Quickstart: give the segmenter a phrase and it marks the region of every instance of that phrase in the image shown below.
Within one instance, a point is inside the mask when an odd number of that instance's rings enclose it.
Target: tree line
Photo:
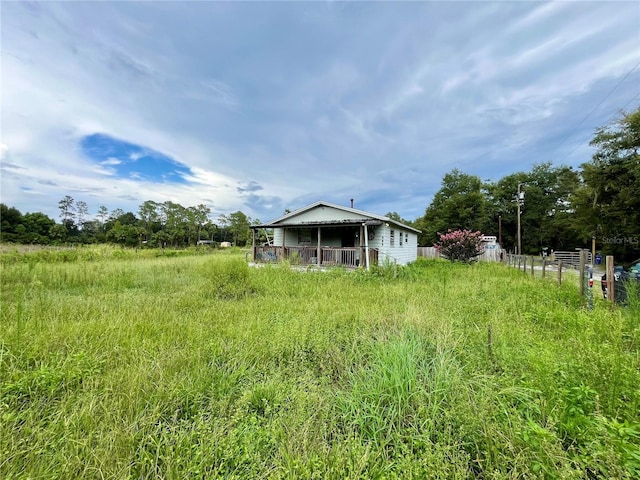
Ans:
[[[538,254],[546,250],[572,250],[579,247],[590,248],[594,239],[599,252],[614,255],[622,260],[631,260],[640,256],[640,108],[630,113],[623,113],[611,124],[597,129],[590,145],[596,149],[591,160],[582,164],[579,169],[561,165],[556,167],[550,162],[535,164],[531,170],[508,175],[497,181],[485,181],[455,169],[445,175],[440,188],[423,216],[410,223],[422,231],[419,241],[421,245],[431,245],[438,240],[438,234],[449,230],[466,229],[501,236],[503,247],[515,252],[517,243],[517,209],[520,201],[522,254]],[[522,199],[516,198],[519,190],[524,193]]]
[[[161,203],[150,200],[144,202],[138,207],[137,215],[118,208],[110,212],[105,205],[99,207],[95,216],[91,218],[87,203],[67,195],[57,203],[60,211],[60,223],[42,213],[29,213],[23,214],[15,208],[0,203],[0,216],[1,220],[0,241],[27,244],[104,243],[116,243],[124,246],[179,247],[195,245],[201,240],[215,244],[227,241],[240,246],[246,245],[251,238],[250,225],[259,223],[259,219],[253,220],[241,211],[237,211],[228,215],[220,214],[215,222],[210,218],[211,212],[210,208],[203,204],[188,207],[169,201]]]
[[[576,169],[565,165],[556,166],[549,162],[535,164],[531,170],[514,173],[493,182],[455,169],[444,175],[441,186],[423,216],[413,221],[404,220],[394,211],[386,215],[422,230],[419,245],[433,245],[442,233],[452,230],[471,230],[500,236],[503,247],[514,252],[516,247],[518,201],[520,205],[522,253],[533,254],[554,250],[572,250],[577,247],[590,247],[593,238],[602,254],[612,254],[622,260],[640,258],[640,107],[631,113],[622,113],[613,123],[597,129],[591,144],[596,149],[592,159]],[[168,201],[161,203],[148,200],[141,204],[136,214],[118,209],[109,212],[106,206],[100,206],[94,218],[90,218],[88,205],[67,195],[59,203],[60,223],[41,213],[22,214],[16,209],[0,203],[0,242],[49,244],[75,242],[88,243],[112,242],[132,246],[138,245],[182,247],[195,244],[199,239],[214,242],[230,241],[237,245],[245,245],[251,240],[250,225],[259,223],[240,211],[210,219],[211,210],[205,205],[187,207]],[[525,199],[516,199],[519,187]]]

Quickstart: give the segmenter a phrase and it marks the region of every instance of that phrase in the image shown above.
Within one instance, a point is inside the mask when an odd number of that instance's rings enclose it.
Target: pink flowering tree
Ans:
[[[469,230],[450,230],[446,234],[439,233],[439,241],[434,245],[438,250],[441,256],[452,261],[458,261],[468,263],[475,261],[477,257],[484,252],[484,247],[482,239],[483,235],[480,231],[473,232]]]

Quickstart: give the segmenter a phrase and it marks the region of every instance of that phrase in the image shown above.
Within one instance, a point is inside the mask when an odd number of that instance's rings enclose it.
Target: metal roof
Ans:
[[[421,231],[385,216],[383,216],[323,201],[319,201],[296,210],[273,220],[266,224],[252,226],[251,229],[266,228],[288,228],[301,227],[324,226],[337,225],[335,226],[360,225],[364,223],[368,225],[380,225],[384,222],[393,224],[397,226],[417,233],[421,233]],[[326,221],[287,222],[286,220],[290,218],[321,206],[325,206],[361,216],[361,218],[357,219]],[[375,220],[375,223],[370,220]]]

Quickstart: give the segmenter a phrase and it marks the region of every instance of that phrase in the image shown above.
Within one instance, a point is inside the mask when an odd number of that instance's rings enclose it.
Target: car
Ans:
[[[615,284],[614,293],[614,301],[617,303],[626,303],[627,301],[628,282],[634,281],[634,280],[638,282],[635,290],[640,297],[640,258],[624,266],[614,266],[614,280]],[[601,286],[604,298],[607,299],[607,290],[608,284],[606,274],[601,277]]]
[[[637,259],[629,265],[629,266],[626,270],[630,271],[629,272],[637,275],[640,274],[640,259]]]

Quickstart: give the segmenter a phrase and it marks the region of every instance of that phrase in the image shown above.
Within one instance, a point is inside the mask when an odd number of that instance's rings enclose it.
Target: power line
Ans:
[[[616,84],[602,100],[573,128],[575,129],[579,128],[614,92],[640,65],[639,61],[632,69],[628,71],[626,75]],[[562,141],[555,149],[556,151],[568,140],[570,136],[566,136]],[[581,145],[580,143],[567,157],[573,153]],[[626,106],[631,102],[627,102]]]
[[[620,110],[622,111],[631,103],[640,96],[640,93],[638,93],[625,104]],[[575,148],[568,153],[565,157],[566,158],[570,157],[575,151],[583,145],[583,142],[581,142],[577,144]],[[608,123],[610,123],[616,114],[613,114],[610,118]]]
[[[596,107],[578,124],[576,128],[580,126],[586,119],[606,101],[611,95],[629,76],[639,65],[640,67],[640,62],[638,62],[612,89],[605,97],[604,99],[600,101]]]
[[[627,106],[632,102],[639,97],[640,97],[640,92],[637,94],[624,105],[621,109],[623,112]],[[612,117],[613,119],[613,116]]]

